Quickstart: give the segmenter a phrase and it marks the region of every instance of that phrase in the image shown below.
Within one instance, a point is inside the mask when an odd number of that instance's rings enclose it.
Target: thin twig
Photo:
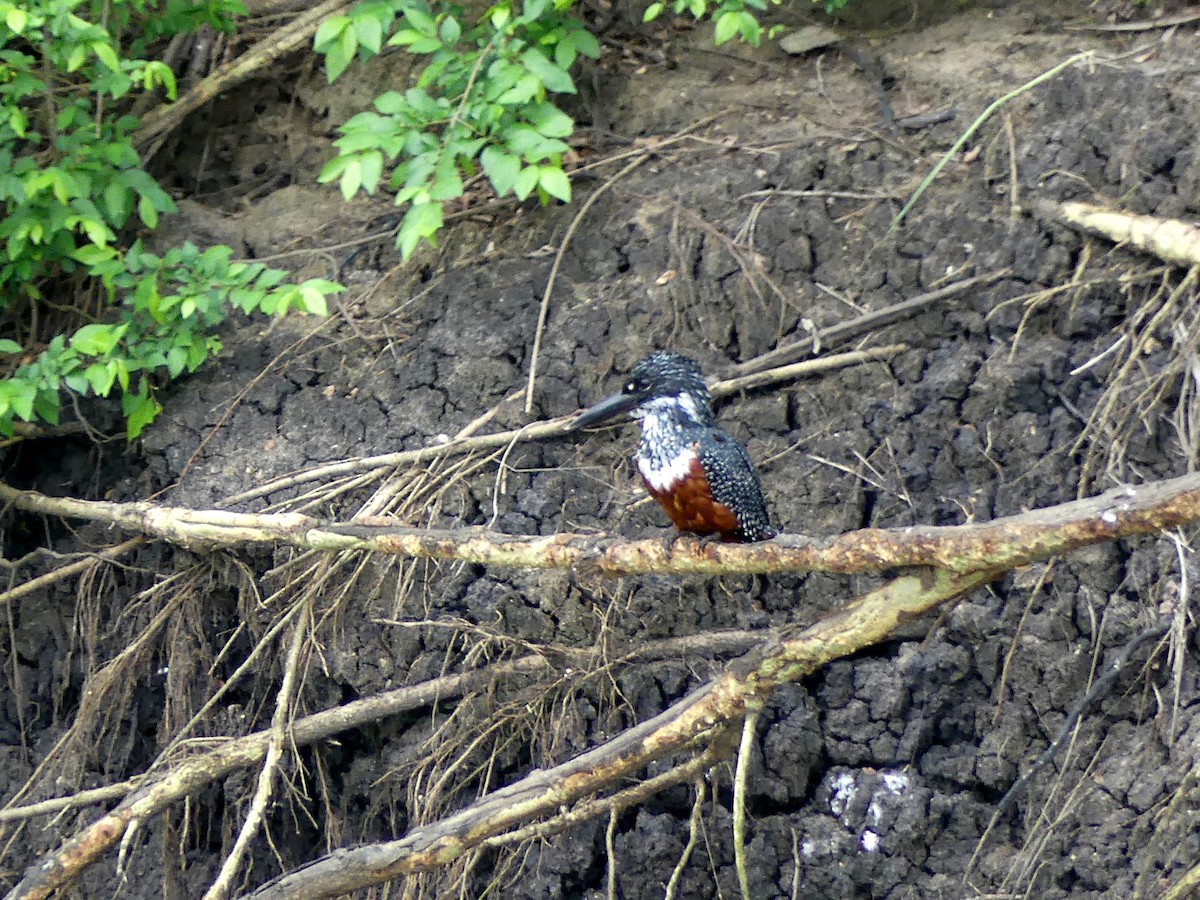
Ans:
[[[750,707],[744,719],[735,772],[733,803],[733,835],[735,862],[735,867],[743,900],[754,900],[750,890],[745,854],[746,826],[746,792],[750,760],[754,747],[758,722],[761,712],[761,707]]]
[[[730,372],[730,376],[741,376],[791,360],[811,350],[818,341],[825,346],[848,340],[869,331],[895,322],[925,310],[934,304],[961,294],[971,289],[995,282],[1011,275],[1011,270],[1007,268],[963,280],[821,330],[818,334],[805,337],[734,367]]]
[[[86,558],[65,565],[22,583],[13,588],[0,593],[0,605],[6,604],[76,575],[101,562],[112,562],[146,543],[146,538],[139,536],[127,540],[109,548],[88,554]]]
[[[1141,32],[1152,30],[1171,28],[1200,21],[1200,13],[1186,13],[1177,15],[1153,19],[1147,21],[1105,24],[1095,24],[1083,23],[1064,26],[1066,30],[1079,31],[1122,33]]]
[[[663,900],[675,900],[677,891],[684,872],[697,843],[701,824],[701,817],[706,794],[706,785],[704,779],[698,779],[693,783],[696,794],[689,820],[689,836],[677,862],[666,888]]]
[[[1131,638],[1099,677],[1094,680],[1090,688],[1071,708],[1052,741],[1029,769],[1016,780],[998,804],[994,816],[998,818],[1009,808],[1026,785],[1055,755],[1086,711],[1099,699],[1106,695],[1138,647],[1147,642],[1161,637],[1169,631],[1171,624],[1170,618],[1166,618],[1138,632]]]
[[[67,796],[52,798],[20,807],[14,807],[0,810],[0,822],[15,821],[56,813],[62,810],[80,807],[124,797],[138,785],[140,779],[132,779],[101,787],[77,792]]]
[[[230,893],[234,879],[250,844],[259,830],[272,794],[275,778],[283,752],[289,723],[292,718],[297,689],[301,655],[310,634],[310,609],[300,616],[294,624],[292,639],[284,666],[283,676],[276,702],[265,759],[257,781],[255,793],[245,820],[232,849],[222,865],[217,877],[204,894],[204,900],[224,900]]]
[[[218,508],[227,508],[251,501],[310,482],[336,478],[359,472],[375,472],[381,475],[387,470],[401,466],[421,464],[448,456],[505,447],[514,442],[521,443],[563,437],[573,432],[574,413],[566,416],[530,423],[519,428],[483,435],[460,434],[447,442],[429,447],[332,462],[288,474],[219,501]],[[870,328],[910,315],[910,309],[900,309],[911,304],[911,312],[925,304],[1009,274],[1008,269],[988,276],[974,278],[835,327],[824,333],[834,340],[843,340]],[[773,363],[802,353],[805,342],[801,341],[734,367],[730,375],[737,377],[767,368]],[[723,396],[741,388],[730,388],[721,380],[710,384],[714,396]],[[837,365],[850,365],[871,360],[865,357],[839,356]],[[821,371],[835,364],[831,362],[825,366],[805,371]]]
[[[1093,59],[1096,54],[1090,50],[1074,55],[1004,95],[989,105],[960,136],[938,161],[894,218],[883,238],[891,234],[905,218],[919,199],[941,172],[982,125],[988,121],[996,111],[1010,101],[1058,75],[1075,64]]]

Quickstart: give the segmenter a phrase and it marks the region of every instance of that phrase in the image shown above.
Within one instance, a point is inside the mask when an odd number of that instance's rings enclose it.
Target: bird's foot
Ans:
[[[691,553],[699,553],[712,544],[724,541],[723,535],[716,534],[699,535],[687,532],[673,531],[663,539],[663,546],[665,554],[669,559],[678,544],[682,541],[686,541],[692,545]]]

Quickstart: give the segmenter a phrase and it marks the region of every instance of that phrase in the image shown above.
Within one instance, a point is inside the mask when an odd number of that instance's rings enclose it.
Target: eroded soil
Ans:
[[[567,413],[605,394],[646,351],[673,346],[719,374],[779,345],[979,273],[1010,273],[864,337],[863,345],[907,344],[894,358],[738,395],[720,406],[719,419],[758,459],[770,508],[785,531],[824,535],[860,528],[981,521],[1195,468],[1198,442],[1189,332],[1198,310],[1193,293],[1146,329],[1183,273],[1032,217],[1033,199],[1112,201],[1133,212],[1200,219],[1200,41],[1195,26],[1126,34],[1064,31],[1058,23],[1087,4],[971,11],[875,41],[898,117],[952,107],[958,118],[917,131],[888,131],[868,77],[847,56],[707,49],[682,32],[672,46],[597,72],[577,117],[597,124],[580,153],[588,162],[679,134],[643,165],[611,183],[569,245],[551,298],[531,414],[510,396],[524,385],[553,250],[580,208],[490,208],[455,225],[441,250],[400,271],[389,237],[342,245],[389,228],[390,207],[308,187],[346,97],[330,95],[314,74],[292,93],[259,87],[257,132],[234,110],[212,128],[223,154],[200,177],[179,151],[180,180],[208,186],[177,227],[190,238],[233,242],[258,259],[284,253],[300,275],[335,275],[352,288],[329,322],[244,323],[218,362],[169,392],[163,418],[128,452],[76,444],[18,451],[8,479],[52,494],[162,501],[198,509],[307,465],[432,445],[495,410],[482,432]],[[1005,578],[883,645],[778,692],[764,715],[750,779],[749,879],[756,897],[1154,897],[1200,859],[1195,780],[1200,729],[1196,639],[1142,648],[1061,749],[993,823],[1001,797],[1035,763],[1101,667],[1197,578],[1186,535],[1098,546]],[[140,773],[286,610],[301,564],[286,550],[202,556],[156,545],[82,582],[61,582],[8,606],[0,744],[5,799],[13,797],[78,716],[82,724],[22,804]],[[365,562],[356,579],[344,568],[325,588],[319,647],[306,664],[300,705],[309,712],[545,645],[626,648],[661,639],[816,620],[874,583],[857,577],[599,578],[442,564]],[[719,652],[614,667],[592,676],[502,681],[485,694],[388,719],[287,757],[288,791],[271,807],[248,887],[338,846],[387,838],[650,717],[722,668]],[[394,513],[413,525],[481,525],[516,534],[593,531],[635,537],[665,534],[663,514],[644,499],[627,458],[636,434],[629,426],[402,470]],[[679,786],[616,818],[612,887],[604,819],[399,889],[392,896],[484,895],[520,898],[661,896],[688,840],[695,790]],[[243,772],[143,828],[129,846],[123,883],[112,852],[81,882],[81,896],[199,896],[231,845],[255,782]],[[680,877],[676,897],[735,897],[729,766],[711,772],[696,846]],[[285,648],[273,643],[192,735],[236,735],[268,724]],[[1072,68],[1010,103],[983,127],[891,236],[891,219],[935,161],[990,101],[1088,47],[1117,61]],[[102,811],[99,805],[5,831],[5,884]],[[8,531],[10,557],[47,541],[62,551],[113,543],[110,531],[18,516]],[[82,679],[145,634],[97,711],[81,703]],[[379,483],[313,499],[320,515],[349,517]],[[617,160],[576,179],[581,200],[622,168]],[[262,510],[301,496],[309,484],[238,507]],[[1150,334],[1134,364],[1112,345]]]

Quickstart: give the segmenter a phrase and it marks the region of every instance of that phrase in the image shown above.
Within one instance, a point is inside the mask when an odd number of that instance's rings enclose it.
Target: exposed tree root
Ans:
[[[1185,266],[1200,266],[1200,226],[1180,220],[1133,214],[1095,204],[1077,201],[1059,203],[1044,200],[1035,202],[1033,208],[1041,216],[1078,229],[1107,238],[1119,244],[1129,244],[1138,249],[1150,253],[1167,262]]]
[[[523,829],[553,827],[537,821],[634,776],[651,762],[678,753],[693,754],[716,741],[727,747],[731,728],[771,695],[775,688],[886,638],[904,623],[949,602],[1007,570],[1087,544],[1142,534],[1200,521],[1200,475],[1196,474],[1040,510],[986,525],[892,531],[867,530],[822,542],[790,538],[769,552],[876,570],[907,564],[933,564],[885,584],[803,630],[767,635],[755,649],[731,663],[720,677],[699,688],[661,714],[560,765],[530,775],[437,822],[413,828],[399,841],[336,851],[259,889],[260,898],[333,896],[409,873],[433,870]],[[188,759],[137,792],[30,869],[9,898],[42,897],[67,884],[143,819],[228,772],[261,761],[270,745],[271,731],[232,741],[201,757]],[[102,518],[127,526],[156,518],[150,505],[90,504],[5,489],[5,498],[24,508],[79,516],[103,512]],[[396,708],[396,697],[386,708],[367,700],[294,722],[292,734],[298,744],[385,715]],[[763,546],[719,547],[721,558],[707,561],[746,566]],[[212,535],[234,526],[241,537],[260,534],[261,523],[249,529],[245,518],[221,513],[225,520]],[[583,539],[568,538],[566,544],[543,538],[541,548],[570,547]],[[666,560],[677,565],[676,557],[701,558],[707,554],[690,549]],[[537,668],[547,661],[535,657],[509,664]],[[474,535],[464,545],[483,546],[485,538]],[[188,533],[173,526],[165,531],[175,537]],[[445,685],[438,685],[432,697],[444,697]],[[416,547],[429,536],[413,533]],[[688,779],[695,773],[688,767],[679,777]],[[413,695],[403,694],[403,703],[415,702]]]

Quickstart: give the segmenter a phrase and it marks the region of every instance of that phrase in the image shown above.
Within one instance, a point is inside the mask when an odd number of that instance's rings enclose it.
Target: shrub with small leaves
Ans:
[[[171,379],[193,371],[222,348],[213,331],[233,309],[281,315],[292,309],[319,315],[327,314],[326,296],[339,286],[319,279],[296,285],[281,284],[288,273],[261,264],[233,262],[230,247],[218,246],[201,251],[190,243],[159,256],[148,252],[137,242],[124,254],[111,247],[84,246],[74,254],[104,286],[111,296],[123,296],[118,322],[87,324],[70,336],[56,335],[34,361],[20,366],[10,378],[0,383],[0,430],[11,435],[14,418],[30,421],[35,417],[56,425],[59,419],[59,393],[62,385],[80,394],[107,396],[119,385],[129,438],[134,438],[162,409],[152,390],[151,373],[161,370]],[[13,341],[0,341],[0,353],[17,353],[22,349]]]
[[[388,92],[376,98],[374,111],[358,113],[342,125],[337,155],[321,172],[321,182],[338,181],[347,200],[360,189],[374,194],[389,168],[388,184],[396,193],[396,203],[407,207],[396,242],[406,259],[422,239],[433,243],[444,221],[445,203],[463,195],[466,180],[481,170],[499,197],[510,193],[523,200],[535,193],[542,202],[571,200],[571,185],[562,164],[575,123],[550,100],[551,95],[576,93],[570,71],[578,56],[598,57],[599,42],[570,12],[574,0],[533,0],[495,3],[477,22],[466,23],[462,7],[419,0],[366,0],[349,14],[324,21],[315,38],[316,51],[325,54],[329,80],[337,79],[353,59],[374,56],[385,43],[429,58],[415,85],[404,92]]]
[[[688,12],[696,19],[711,17],[715,22],[714,42],[719,45],[737,37],[756,47],[761,41],[762,26],[753,10],[761,12],[768,9],[767,0],[688,0],[656,0],[647,7],[643,17],[646,22],[654,21],[668,8],[677,16]],[[812,0],[814,4],[821,3],[829,13],[843,8],[850,0]],[[784,0],[769,0],[772,5],[780,6]]]
[[[279,313],[291,308],[323,314],[326,296],[338,286],[322,281],[283,287],[284,272],[232,262],[228,246],[201,252],[189,245],[155,257],[138,245],[119,251],[120,236],[136,224],[152,230],[174,206],[172,199],[142,167],[132,137],[139,121],[127,113],[132,97],[161,89],[173,99],[176,85],[173,71],[161,61],[142,58],[155,43],[206,24],[228,32],[241,3],[230,0],[149,4],[142,0],[34,0],[18,4],[0,0],[0,239],[0,312],[4,326],[24,341],[0,338],[0,431],[11,436],[16,420],[58,423],[61,390],[106,396],[119,387],[131,439],[160,411],[149,375],[158,369],[171,378],[193,370],[221,347],[212,331],[233,308]],[[41,335],[33,326],[39,305],[52,301],[56,309],[70,308],[72,298],[61,296],[74,284],[80,297],[92,296],[98,283],[105,301],[96,321],[67,334]]]

